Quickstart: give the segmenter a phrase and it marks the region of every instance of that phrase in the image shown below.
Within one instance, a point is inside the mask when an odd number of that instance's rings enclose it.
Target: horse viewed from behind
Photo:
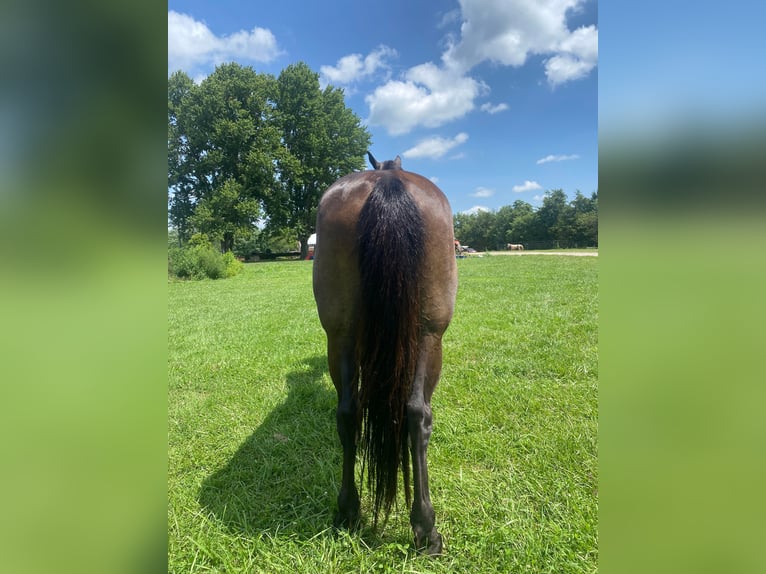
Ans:
[[[361,447],[368,487],[372,495],[375,524],[381,511],[387,516],[396,498],[399,472],[403,474],[405,500],[412,503],[410,517],[417,551],[436,555],[443,551],[442,535],[437,531],[428,485],[427,448],[432,429],[431,398],[440,376],[442,363],[442,337],[452,318],[457,288],[457,277],[451,208],[445,196],[430,180],[401,168],[401,158],[379,162],[368,152],[374,170],[349,174],[330,185],[319,202],[316,231],[317,235],[313,272],[313,289],[320,321],[326,333],[329,371],[338,395],[337,428],[343,451],[342,477],[335,526],[354,528],[360,521],[360,497],[353,477],[357,447]],[[414,496],[410,493],[410,455]]]

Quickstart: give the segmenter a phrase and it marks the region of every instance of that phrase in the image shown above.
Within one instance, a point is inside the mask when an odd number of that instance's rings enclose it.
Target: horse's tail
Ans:
[[[415,373],[420,325],[420,300],[419,296],[420,266],[424,251],[424,236],[423,221],[418,208],[395,173],[383,173],[362,209],[357,227],[362,298],[360,318],[361,330],[357,350],[360,367],[360,400],[364,425],[361,444],[364,462],[368,469],[368,487],[373,494],[375,524],[382,507],[387,516],[396,497],[399,466],[403,471],[406,501],[410,504],[408,433],[406,407]]]

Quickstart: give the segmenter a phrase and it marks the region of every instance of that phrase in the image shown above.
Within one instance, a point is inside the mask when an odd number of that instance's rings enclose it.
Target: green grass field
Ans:
[[[223,281],[169,282],[168,530],[169,572],[485,572],[593,572],[597,570],[597,257],[512,256],[459,259],[460,284],[454,320],[445,335],[443,376],[433,398],[434,429],[429,450],[431,494],[446,553],[434,559],[415,554],[403,493],[385,528],[372,531],[368,499],[363,491],[363,511],[369,520],[359,533],[335,532],[331,527],[341,470],[341,451],[335,428],[335,393],[326,368],[324,335],[316,315],[311,286],[312,262],[249,263],[241,275]]]

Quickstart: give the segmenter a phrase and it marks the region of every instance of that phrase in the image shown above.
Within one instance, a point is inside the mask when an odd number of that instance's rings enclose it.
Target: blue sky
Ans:
[[[598,34],[596,0],[469,0],[442,2],[392,0],[373,4],[356,1],[314,2],[283,0],[277,2],[172,1],[168,3],[168,74],[180,68],[199,81],[219,63],[233,61],[276,75],[292,62],[303,61],[320,74],[322,83],[344,88],[347,103],[366,124],[372,135],[371,152],[381,161],[401,154],[404,168],[433,179],[449,198],[454,212],[498,208],[520,199],[539,207],[545,190],[562,188],[571,200],[578,189],[588,196],[598,188]]]

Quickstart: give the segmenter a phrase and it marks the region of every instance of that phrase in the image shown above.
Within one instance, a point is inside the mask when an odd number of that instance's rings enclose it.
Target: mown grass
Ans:
[[[341,452],[335,429],[335,393],[326,368],[324,335],[317,318],[311,290],[311,262],[249,263],[241,275],[224,281],[169,282],[169,471],[168,484],[169,572],[592,572],[597,570],[597,258],[544,256],[472,258],[459,261],[460,285],[454,321],[445,336],[443,375],[433,399],[434,427],[429,454],[432,498],[447,554],[434,559],[414,554],[404,497],[384,528],[374,531],[368,522],[359,533],[336,532],[330,529],[340,475]],[[363,494],[363,510],[369,518],[369,500]]]

